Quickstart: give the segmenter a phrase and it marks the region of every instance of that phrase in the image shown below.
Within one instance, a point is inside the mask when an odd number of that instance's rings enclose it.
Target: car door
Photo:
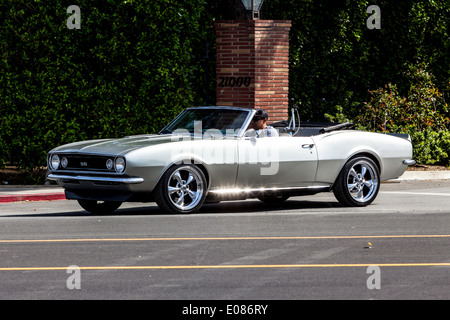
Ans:
[[[236,186],[240,188],[249,188],[300,187],[313,186],[317,168],[317,154],[314,142],[311,137],[299,137],[283,136],[281,137],[271,137],[265,138],[247,137],[241,138],[238,142],[238,173]]]

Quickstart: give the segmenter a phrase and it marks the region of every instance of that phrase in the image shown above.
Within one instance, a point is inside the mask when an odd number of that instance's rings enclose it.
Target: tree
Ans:
[[[69,29],[66,22],[71,15],[66,12],[69,4],[55,0],[47,1],[14,1],[0,0],[0,98],[0,144],[2,148],[0,164],[8,163],[31,169],[45,165],[46,152],[57,145],[79,140],[122,136],[141,133],[154,133],[184,108],[203,101],[204,82],[198,78],[205,66],[197,56],[199,47],[204,45],[208,30],[203,25],[208,19],[204,0],[169,1],[165,0],[141,1],[119,1],[111,0],[95,1],[81,0],[76,2],[81,12],[81,29]]]
[[[383,86],[388,83],[396,83],[401,94],[405,94],[409,88],[409,80],[405,71],[408,65],[425,62],[436,78],[436,84],[445,95],[449,94],[450,66],[450,29],[449,24],[450,4],[447,0],[425,1],[411,1],[407,0],[395,1],[380,0],[373,3],[361,0],[327,0],[323,1],[301,0],[266,0],[263,5],[262,14],[264,19],[288,19],[292,21],[290,48],[290,95],[302,105],[302,118],[314,121],[323,121],[325,113],[332,113],[336,111],[336,106],[341,106],[350,117],[358,115],[363,102],[370,99],[369,91]],[[366,23],[370,15],[366,11],[370,4],[379,5],[381,12],[381,29],[368,29]]]
[[[415,160],[423,164],[441,164],[448,165],[450,157],[450,128],[449,107],[442,95],[434,83],[432,74],[427,71],[426,65],[420,66],[410,66],[407,73],[410,83],[410,87],[406,97],[400,95],[396,85],[389,84],[382,88],[371,91],[371,100],[364,105],[359,116],[355,119],[360,129],[382,132],[401,133],[409,134],[413,143]]]

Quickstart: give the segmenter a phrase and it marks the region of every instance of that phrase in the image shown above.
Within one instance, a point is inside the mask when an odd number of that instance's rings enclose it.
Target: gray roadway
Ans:
[[[114,214],[104,216],[85,214],[74,201],[17,202],[0,204],[0,299],[252,299],[450,299],[450,181],[432,181],[407,181],[384,184],[376,201],[366,208],[342,208],[331,194],[292,198],[280,207],[268,207],[256,200],[252,200],[205,205],[201,212],[193,215],[165,215],[153,204],[126,204]],[[66,282],[73,273],[67,273],[67,268],[72,265],[79,266],[80,289],[69,289]],[[367,282],[372,275],[368,266],[377,266],[380,289],[368,289]]]

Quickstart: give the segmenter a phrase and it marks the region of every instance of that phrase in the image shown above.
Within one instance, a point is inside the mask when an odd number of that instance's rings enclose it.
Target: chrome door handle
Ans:
[[[307,149],[312,149],[314,146],[314,144],[304,144],[303,143],[302,148]]]

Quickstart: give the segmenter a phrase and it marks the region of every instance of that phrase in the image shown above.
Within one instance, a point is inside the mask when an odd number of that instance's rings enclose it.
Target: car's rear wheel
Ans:
[[[156,188],[155,198],[156,202],[161,209],[169,213],[186,214],[193,213],[199,210],[205,201],[207,190],[207,183],[204,173],[197,167],[193,165],[177,165],[168,169],[163,175]]]
[[[374,161],[366,157],[358,157],[352,159],[345,164],[338,177],[333,188],[333,191],[336,198],[342,205],[346,206],[361,207],[371,204],[375,199],[378,193],[380,186],[379,170]]]
[[[123,202],[111,201],[107,201],[85,200],[77,200],[80,206],[85,210],[91,213],[102,214],[111,213],[118,209],[122,203]]]

